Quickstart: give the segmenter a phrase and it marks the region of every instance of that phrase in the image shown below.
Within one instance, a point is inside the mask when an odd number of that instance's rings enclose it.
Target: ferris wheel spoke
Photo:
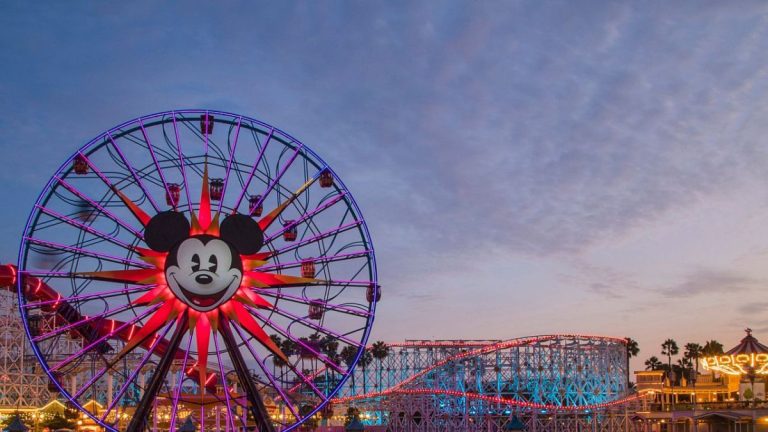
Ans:
[[[281,385],[277,381],[273,374],[270,373],[263,360],[256,352],[252,345],[242,332],[239,327],[233,325],[233,327],[243,342],[253,358],[255,359],[260,368],[264,373],[272,386],[284,400],[287,406],[297,421],[300,420],[300,416],[290,402]]]
[[[363,221],[355,221],[316,235],[310,238],[303,240],[282,248],[270,252],[268,256],[271,257],[279,256],[286,253],[302,247],[339,234],[357,227],[361,225]]]
[[[303,144],[297,146],[287,162],[278,172],[274,179],[269,183],[266,189],[262,192],[261,197],[257,202],[254,207],[257,207],[263,204],[269,194],[274,188],[278,183],[282,177],[293,163],[303,148]],[[254,214],[251,210],[250,215]],[[314,179],[310,180],[314,182]]]
[[[113,396],[112,401],[102,415],[101,422],[105,421],[111,411],[123,396],[129,385],[133,383],[140,372],[151,356],[153,352],[159,343],[167,334],[173,326],[174,322],[173,321],[166,325],[162,332],[162,336],[157,338],[156,339],[144,355],[139,364],[131,373],[125,381],[117,393]]]
[[[295,220],[291,223],[283,226],[276,232],[265,238],[264,245],[269,244],[274,240],[284,234],[288,230],[299,225],[309,220],[331,207],[335,204],[343,199],[347,192],[343,192],[336,195],[328,201],[321,204],[310,212],[302,214],[299,218]],[[262,227],[262,221],[259,221],[260,225],[264,231],[269,225],[267,224]],[[279,206],[276,210],[280,209]]]
[[[229,387],[227,383],[226,376],[223,366],[218,340],[218,332],[214,331],[213,334],[214,347],[215,347],[221,381],[225,396],[225,400],[228,413],[233,413],[232,404],[230,398]],[[233,430],[235,430],[233,419],[231,415],[226,416],[230,427]]]
[[[259,225],[264,232],[283,212],[283,211],[299,197],[319,178],[320,172],[319,171],[288,197],[273,210],[259,220]],[[260,205],[264,198],[263,198],[254,206],[256,207]],[[251,217],[254,214],[255,208],[250,212]]]
[[[167,196],[172,196],[171,192],[160,165],[152,144],[146,132],[145,127],[142,120],[140,118],[139,122],[141,131],[150,154],[156,169],[166,192]],[[175,200],[170,201],[174,210],[178,209],[177,208],[177,204]]]
[[[318,300],[289,295],[281,292],[262,290],[256,290],[261,295],[278,299],[286,300],[292,302],[311,306]],[[326,310],[330,310],[343,313],[357,316],[367,318],[372,315],[368,312],[326,302],[321,299],[322,303],[319,306]]]
[[[180,345],[187,330],[187,315],[185,312],[182,317],[176,322],[176,328],[169,344],[167,351],[163,354],[161,359],[153,373],[149,383],[145,386],[143,394],[134,412],[134,415],[127,429],[127,432],[139,432],[144,430],[144,425],[148,418],[152,403],[161,387],[167,374],[171,367],[177,350]],[[142,361],[132,374],[134,378],[140,371],[149,358],[156,347],[169,331],[174,322],[171,322],[165,329],[163,334],[152,346],[148,351]]]
[[[223,186],[221,199],[219,201],[217,210],[217,214],[221,213],[222,207],[228,186],[229,176],[230,178],[231,169],[238,142],[241,127],[242,117],[239,117],[238,120],[235,133],[235,137],[232,146],[227,164]],[[238,207],[236,205],[235,209]]]
[[[86,317],[73,323],[70,323],[64,326],[55,328],[53,331],[31,338],[33,342],[40,342],[80,326],[91,322],[109,317],[128,310],[133,307],[129,304],[101,313],[97,315]]]
[[[56,364],[49,369],[53,372],[57,370],[77,359],[93,348],[97,346],[118,334],[124,329],[132,325],[134,325],[151,312],[154,310],[151,308],[129,321],[108,332],[104,335],[96,339],[65,359]],[[122,356],[118,354],[117,358],[121,358]],[[113,363],[117,361],[113,359]]]
[[[108,241],[127,250],[131,250],[131,246],[119,240],[114,236],[88,226],[76,220],[40,205],[36,205],[35,207],[52,217],[68,224],[82,231],[84,231]]]
[[[143,235],[129,224],[109,211],[103,206],[97,203],[70,184],[64,180],[58,177],[53,178],[66,189],[82,200],[87,202],[91,206],[96,209],[121,226],[133,234],[138,238],[143,240]]]
[[[77,247],[65,245],[50,241],[29,237],[25,237],[25,240],[31,243],[47,247],[55,250],[59,250],[76,254],[88,256],[111,262],[129,265],[134,267],[146,269],[152,267],[145,263],[122,258]]]
[[[189,334],[186,350],[182,363],[181,369],[179,370],[178,385],[176,389],[174,389],[173,400],[171,411],[170,422],[169,428],[171,431],[175,430],[176,419],[178,407],[180,402],[184,379],[185,379],[185,373],[187,369],[188,360],[190,355],[192,341],[194,337],[194,328]],[[201,391],[202,393],[202,386]]]
[[[370,255],[374,251],[370,250],[365,250],[361,251],[329,256],[323,256],[311,259],[311,262],[315,264],[325,264],[363,257]],[[277,264],[259,266],[254,268],[254,270],[263,271],[269,271],[282,270],[301,267],[306,261],[302,260],[300,261],[294,261]]]
[[[236,212],[239,207],[241,203],[243,198],[247,191],[258,167],[262,160],[266,149],[271,141],[274,131],[274,129],[270,129],[270,131],[264,143],[261,147],[260,151],[257,157],[247,178],[242,187],[242,190],[233,208]]]
[[[129,288],[125,287],[117,290],[105,291],[84,295],[75,295],[67,297],[62,297],[55,299],[40,301],[35,301],[27,303],[22,306],[25,308],[37,308],[61,302],[73,303],[71,302],[79,303],[86,301],[95,299],[108,298],[125,295],[129,295],[143,292],[154,288],[158,285],[152,284]]]
[[[117,144],[114,139],[111,133],[108,132],[107,135],[113,147],[116,151],[120,158],[131,173],[132,176],[137,185],[142,191],[149,201],[156,212],[160,212],[161,211],[159,207],[146,188],[134,168],[127,159],[124,154],[121,148]]]
[[[286,329],[277,324],[272,320],[261,314],[251,307],[246,308],[255,316],[262,320],[267,326],[282,334],[296,344],[302,347],[313,354],[317,358],[334,369],[341,373],[344,373],[344,369],[329,358],[321,353],[316,349],[307,344],[299,338],[295,337]],[[356,345],[360,347],[360,344]]]
[[[177,124],[176,113],[174,112],[172,116],[172,120],[176,142],[177,149],[178,153],[178,158],[182,175],[187,202],[187,203],[191,212],[192,210],[192,202],[190,196],[189,187],[189,183],[187,178],[185,165],[184,161],[184,157],[181,149],[181,145],[180,141],[178,128]]]
[[[290,318],[304,326],[327,335],[331,336],[343,341],[348,344],[359,348],[361,344],[341,334],[305,319],[282,309],[275,305],[270,308],[270,311],[272,311],[287,318]],[[255,314],[265,321],[270,321],[269,319],[249,306],[245,306],[254,314]]]
[[[150,216],[131,200],[110,181],[86,156],[81,153],[77,153],[97,175],[107,187],[117,195],[136,218],[142,226],[146,226],[150,220]],[[145,195],[147,192],[142,189]]]
[[[260,432],[274,432],[274,428],[272,424],[262,398],[255,386],[249,375],[248,369],[230,327],[228,321],[223,321],[219,330],[222,336],[240,383],[246,391],[247,398],[251,406],[251,412]]]

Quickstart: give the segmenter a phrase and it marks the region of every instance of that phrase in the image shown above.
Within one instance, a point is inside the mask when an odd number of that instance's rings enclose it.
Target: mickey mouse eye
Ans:
[[[209,264],[211,264],[210,268],[209,266],[209,271],[216,274],[217,270],[218,260],[216,256],[217,255],[211,255],[209,259]]]
[[[198,272],[200,269],[200,258],[198,254],[194,254],[191,259],[191,261],[193,264],[191,268],[193,272]]]

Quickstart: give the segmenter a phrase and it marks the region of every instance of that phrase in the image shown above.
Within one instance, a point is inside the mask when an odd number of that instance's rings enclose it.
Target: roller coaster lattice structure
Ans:
[[[638,397],[629,394],[626,340],[617,338],[574,335],[546,335],[502,341],[412,341],[388,344],[386,355],[380,353],[358,364],[353,379],[349,379],[334,403],[338,405],[352,405],[363,411],[368,411],[373,422],[384,422],[399,430],[422,422],[426,425],[437,420],[467,422],[490,416],[506,419],[518,414],[530,422],[530,413],[586,416],[631,404]]]

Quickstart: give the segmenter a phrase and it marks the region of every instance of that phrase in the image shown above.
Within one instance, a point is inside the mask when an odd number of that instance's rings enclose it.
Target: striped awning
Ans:
[[[752,330],[748,328],[745,330],[747,334],[741,341],[738,345],[725,353],[727,355],[750,354],[761,354],[768,353],[768,346],[759,343],[757,339],[751,335]]]

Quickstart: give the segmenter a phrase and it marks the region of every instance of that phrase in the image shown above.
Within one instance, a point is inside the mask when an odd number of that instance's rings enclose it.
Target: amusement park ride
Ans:
[[[630,428],[626,407],[639,402],[639,396],[629,394],[626,340],[598,336],[554,335],[498,341],[418,341],[366,347],[377,303],[381,298],[372,243],[364,220],[350,192],[330,167],[305,145],[280,130],[252,118],[218,111],[187,110],[159,113],[132,120],[104,132],[72,155],[53,175],[35,203],[25,228],[16,265],[0,266],[0,307],[18,304],[21,320],[9,319],[1,329],[4,390],[0,403],[19,407],[45,404],[56,393],[85,414],[82,431],[174,431],[197,427],[200,431],[289,430],[303,426],[309,428],[347,408],[367,411],[367,423],[386,424],[391,431],[510,430],[523,425],[538,431],[595,428],[599,418],[613,430]],[[26,334],[36,361],[28,355],[21,333]]]
[[[155,114],[129,121],[105,132],[77,151],[54,173],[35,204],[24,232],[17,265],[3,267],[4,286],[16,285],[24,328],[38,361],[54,388],[73,406],[86,413],[95,424],[112,431],[176,430],[190,416],[201,430],[292,429],[322,409],[348,377],[366,345],[380,292],[377,284],[374,252],[366,224],[349,191],[326,163],[302,143],[278,129],[254,119],[222,112],[190,110]],[[339,361],[338,349],[355,352],[351,362]],[[311,378],[320,367],[327,369],[322,379]]]

